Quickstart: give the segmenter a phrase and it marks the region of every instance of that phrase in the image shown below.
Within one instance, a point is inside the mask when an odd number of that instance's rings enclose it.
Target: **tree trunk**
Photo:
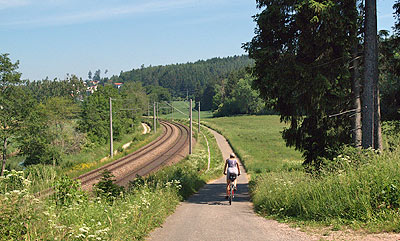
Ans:
[[[374,148],[374,83],[376,83],[375,78],[377,75],[377,30],[376,7],[376,0],[365,0],[365,32],[364,55],[365,59],[364,62],[365,66],[364,71],[363,99],[362,116],[362,148]]]
[[[2,161],[1,171],[0,176],[3,176],[4,174],[5,167],[6,163],[7,153],[7,138],[4,138],[3,142],[3,146]]]
[[[382,135],[380,117],[381,116],[380,111],[380,104],[379,87],[378,82],[375,86],[374,97],[374,104],[375,108],[374,119],[374,149],[377,150],[383,150],[382,139]],[[378,80],[378,78],[375,79]]]
[[[353,63],[352,66],[352,81],[353,103],[353,108],[356,110],[352,120],[352,137],[353,145],[357,148],[361,148],[362,135],[361,128],[361,111],[360,88],[360,75],[359,71],[358,50],[358,40],[354,45],[352,52]]]

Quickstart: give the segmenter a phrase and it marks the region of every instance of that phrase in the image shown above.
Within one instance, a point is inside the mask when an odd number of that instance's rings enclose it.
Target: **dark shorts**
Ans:
[[[227,182],[229,180],[234,181],[237,177],[238,175],[235,173],[227,173]]]

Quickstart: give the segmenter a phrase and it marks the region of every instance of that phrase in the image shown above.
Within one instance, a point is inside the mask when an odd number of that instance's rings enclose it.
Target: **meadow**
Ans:
[[[250,187],[252,199],[256,210],[259,214],[269,218],[274,218],[284,222],[290,222],[296,225],[320,225],[332,227],[333,230],[344,228],[363,229],[369,232],[400,232],[400,135],[396,132],[386,130],[393,129],[388,125],[384,125],[385,150],[379,154],[371,149],[362,151],[349,147],[343,148],[342,152],[333,160],[325,160],[329,164],[319,173],[307,173],[303,168],[301,154],[291,148],[286,147],[280,133],[286,124],[279,123],[279,116],[240,116],[208,119],[203,122],[225,135],[244,163],[246,168],[251,175]]]
[[[274,115],[269,115],[265,116],[242,116],[215,118],[203,120],[203,123],[223,134],[229,141],[237,154],[243,161],[249,173],[256,173],[286,170],[301,169],[302,158],[300,153],[292,148],[286,147],[280,133],[286,125],[280,122],[279,117]]]

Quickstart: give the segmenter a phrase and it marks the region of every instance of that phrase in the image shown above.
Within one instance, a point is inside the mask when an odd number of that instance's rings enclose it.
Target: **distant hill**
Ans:
[[[142,82],[144,86],[150,85],[161,86],[170,90],[173,96],[178,97],[186,97],[187,91],[189,92],[189,95],[194,96],[204,92],[207,87],[212,86],[220,79],[225,77],[232,72],[251,65],[253,62],[246,54],[241,56],[237,56],[221,58],[214,58],[207,60],[200,60],[194,63],[174,64],[163,66],[154,66],[144,67],[137,69],[132,69],[131,71],[121,72],[120,76],[114,76],[111,80],[114,82],[130,82],[128,81]]]

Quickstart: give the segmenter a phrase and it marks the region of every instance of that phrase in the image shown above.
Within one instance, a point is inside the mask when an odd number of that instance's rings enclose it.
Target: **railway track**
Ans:
[[[187,127],[179,123],[174,123],[178,128],[179,132],[179,136],[176,140],[170,147],[170,148],[161,154],[155,156],[144,165],[137,168],[133,171],[124,176],[116,181],[117,184],[123,186],[127,186],[130,180],[133,180],[137,175],[142,176],[146,175],[155,171],[167,164],[176,162],[184,158],[188,153],[188,143],[189,131]]]
[[[160,123],[163,129],[163,134],[154,141],[134,152],[126,156],[84,174],[74,179],[80,179],[83,190],[91,190],[94,184],[98,182],[102,176],[103,171],[106,169],[110,171],[115,177],[117,185],[127,186],[137,175],[143,176],[153,172],[165,165],[176,162],[184,158],[188,153],[188,144],[189,128],[179,123],[171,123],[160,120]],[[37,196],[46,196],[52,193],[51,188],[37,193]]]
[[[167,164],[183,158],[188,152],[186,147],[188,144],[188,127],[178,123],[171,123],[164,121],[159,121],[164,130],[162,136],[161,136],[153,142],[143,147],[137,151],[115,161],[89,172],[82,175],[77,178],[81,181],[82,188],[89,191],[95,183],[102,177],[102,172],[106,169],[113,173],[117,184],[124,186],[128,185],[130,180],[132,180],[138,175],[143,176],[148,174]]]

